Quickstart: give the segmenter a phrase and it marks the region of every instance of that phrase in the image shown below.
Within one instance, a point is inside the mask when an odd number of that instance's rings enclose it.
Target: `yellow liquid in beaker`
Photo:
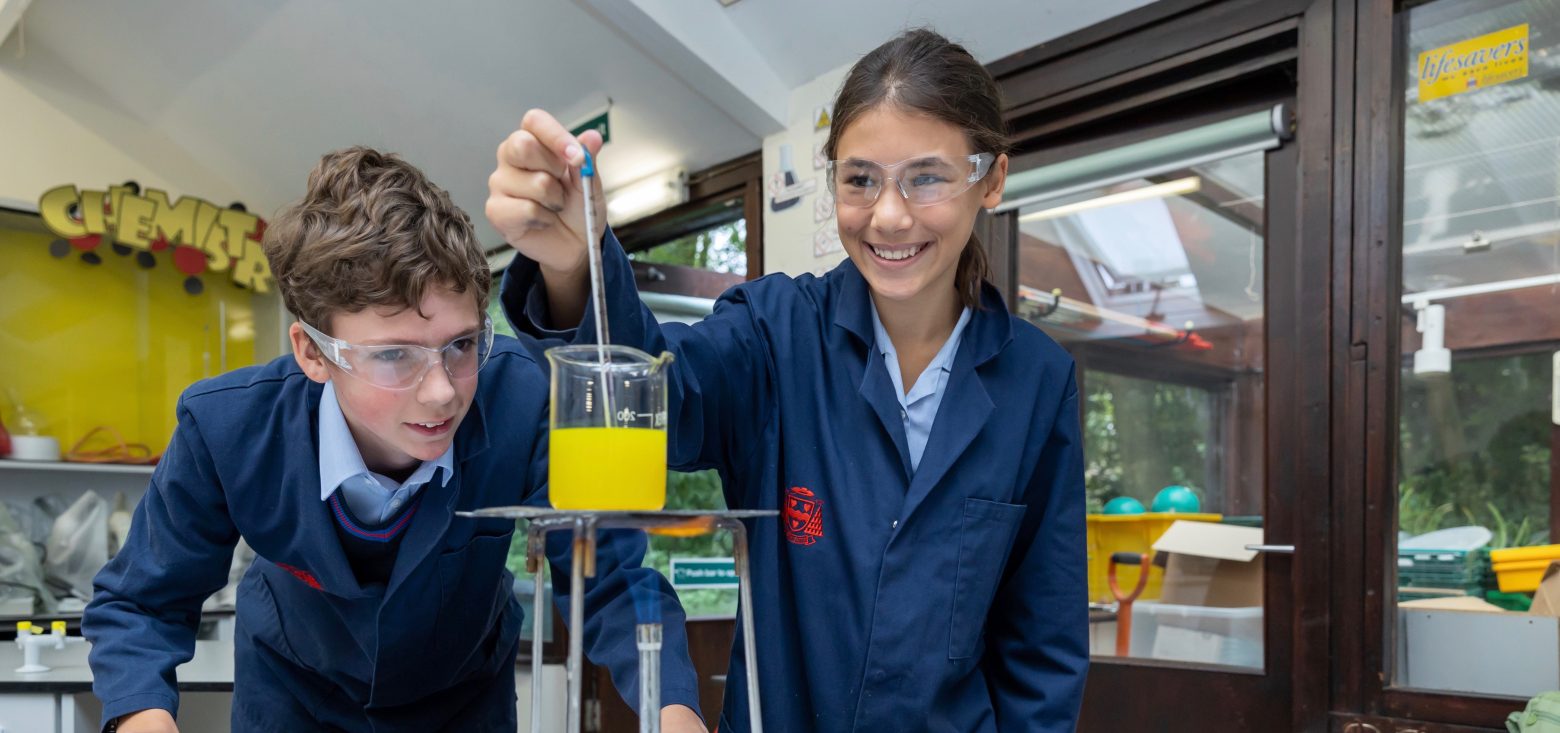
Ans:
[[[646,428],[622,428],[593,427],[556,429],[550,433],[549,492],[551,505],[556,509],[577,510],[629,510],[654,511],[664,508],[666,493],[666,463],[667,447],[665,431]]]

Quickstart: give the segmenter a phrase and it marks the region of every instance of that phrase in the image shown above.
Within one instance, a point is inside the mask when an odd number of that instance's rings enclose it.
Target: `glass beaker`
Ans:
[[[556,509],[656,511],[664,508],[666,489],[666,461],[667,385],[663,367],[672,359],[669,352],[657,357],[627,346],[578,345],[551,348],[545,352],[551,366],[551,396],[549,482],[550,503]]]

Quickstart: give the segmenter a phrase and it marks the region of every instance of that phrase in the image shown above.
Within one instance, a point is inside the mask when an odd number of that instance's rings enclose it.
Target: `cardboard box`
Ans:
[[[1399,608],[1425,610],[1470,611],[1497,613],[1505,613],[1505,610],[1482,599],[1464,595],[1421,599],[1399,603]]]
[[[1233,608],[1259,607],[1263,605],[1262,563],[1257,560],[1258,553],[1244,548],[1263,543],[1263,530],[1259,528],[1201,522],[1177,521],[1153,545],[1153,550],[1169,554],[1160,602],[1175,605]]]
[[[1538,588],[1535,592],[1533,603],[1529,610],[1530,614],[1534,615],[1552,617],[1560,617],[1560,561],[1553,561],[1546,570]]]

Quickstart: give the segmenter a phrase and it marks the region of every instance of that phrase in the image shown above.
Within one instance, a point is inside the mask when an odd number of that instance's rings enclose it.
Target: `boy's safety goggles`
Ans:
[[[359,345],[329,336],[304,322],[298,322],[329,361],[346,373],[386,389],[401,390],[416,387],[436,363],[441,363],[451,379],[474,377],[486,361],[491,351],[494,330],[491,318],[485,316],[483,326],[478,330],[456,338],[438,349],[417,345]]]

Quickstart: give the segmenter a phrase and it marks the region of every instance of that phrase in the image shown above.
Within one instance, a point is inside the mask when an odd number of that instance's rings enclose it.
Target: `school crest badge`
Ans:
[[[806,546],[814,544],[823,537],[823,514],[824,502],[815,496],[814,492],[802,487],[793,487],[787,491],[783,516],[785,524],[787,540],[793,544]]]

